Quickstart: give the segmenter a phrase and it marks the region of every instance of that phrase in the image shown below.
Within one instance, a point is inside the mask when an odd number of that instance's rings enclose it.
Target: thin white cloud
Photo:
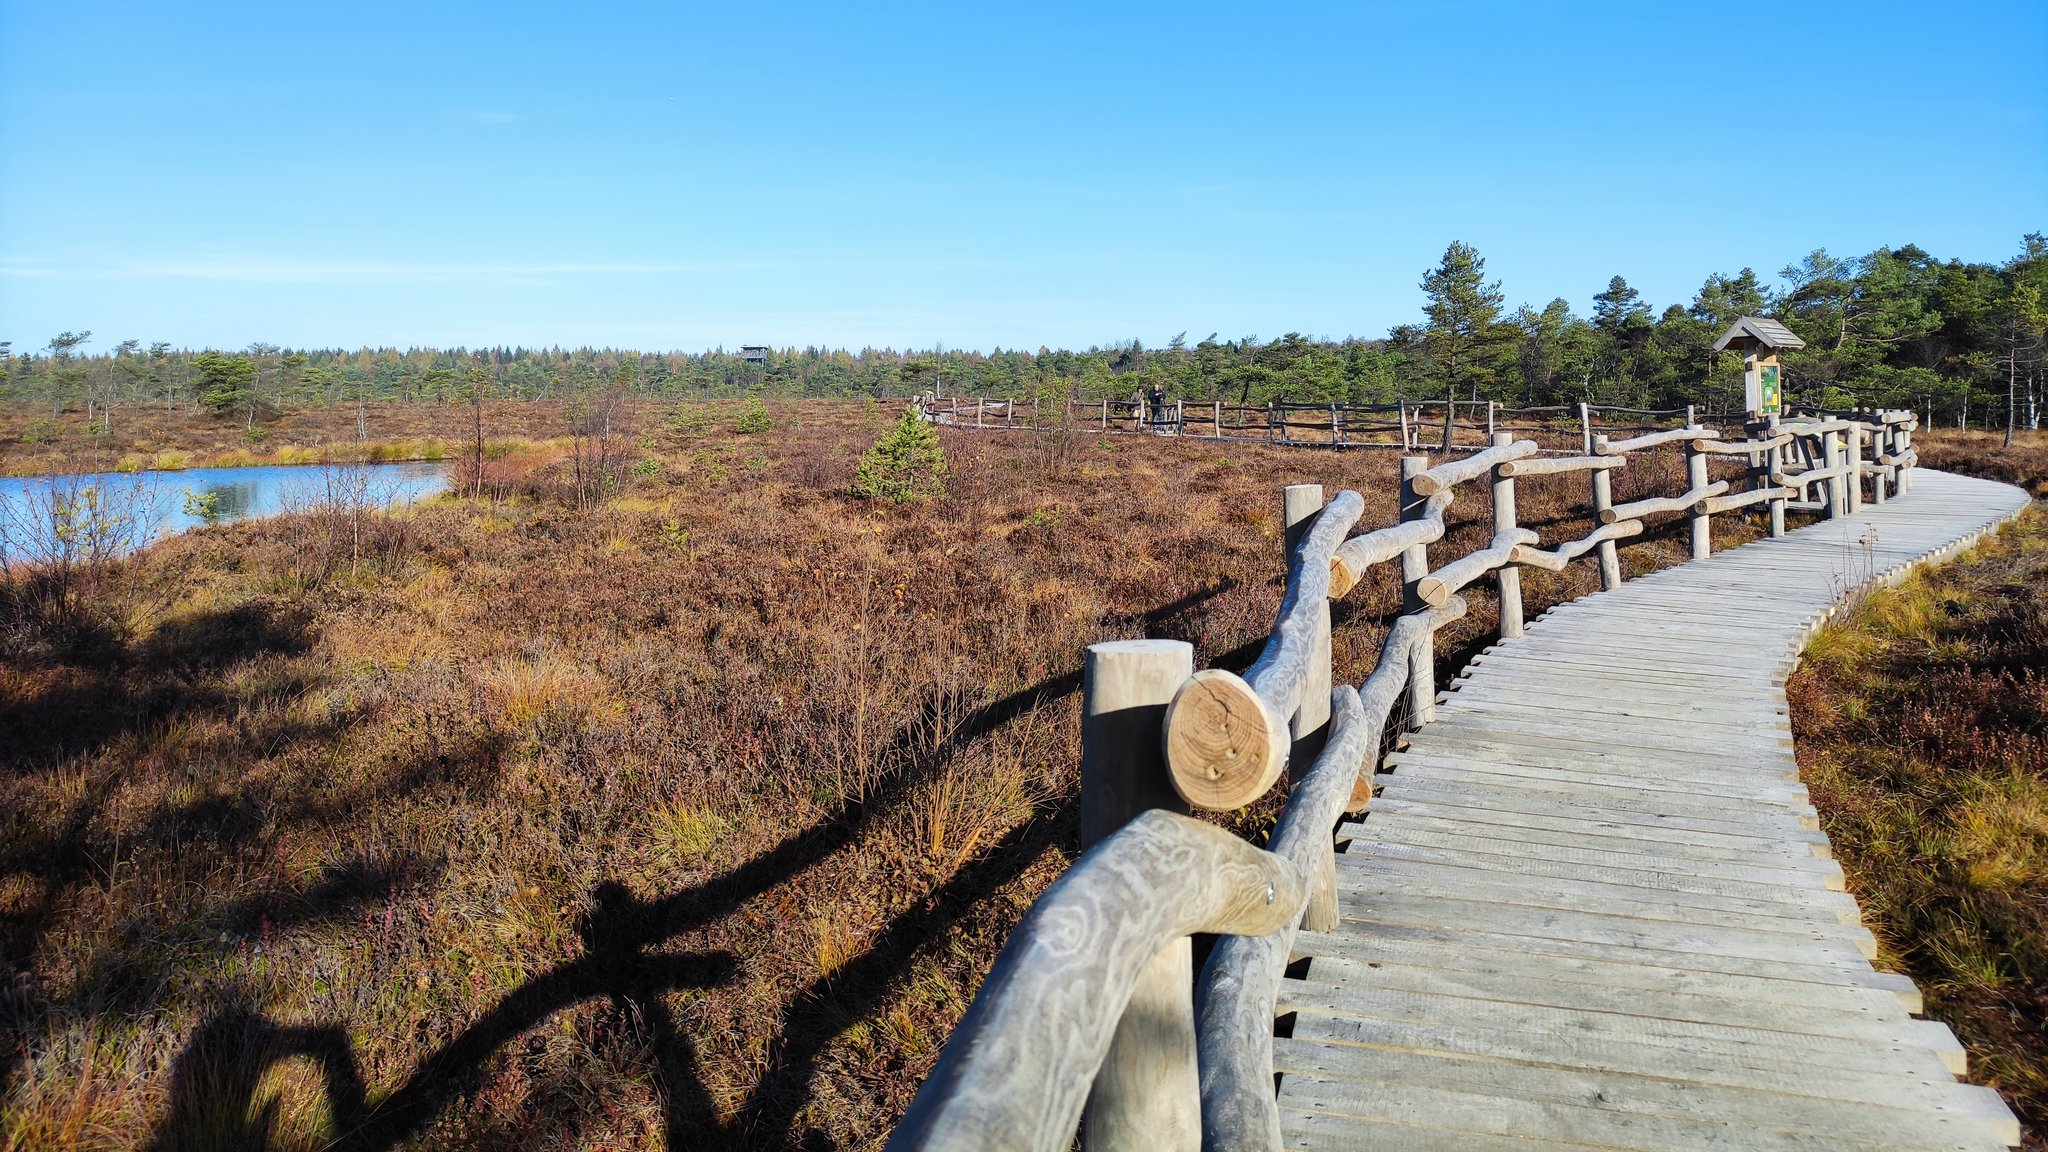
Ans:
[[[794,254],[780,258],[707,260],[678,262],[544,262],[501,264],[356,262],[235,257],[194,257],[103,263],[67,263],[41,257],[0,257],[0,278],[88,281],[133,281],[174,280],[256,284],[330,285],[334,286],[490,282],[530,282],[593,277],[670,276],[713,273],[810,271],[826,268],[854,268],[939,271],[1004,269],[1008,264],[870,257],[853,254]]]

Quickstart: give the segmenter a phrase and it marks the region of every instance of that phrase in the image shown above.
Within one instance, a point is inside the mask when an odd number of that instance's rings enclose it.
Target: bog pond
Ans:
[[[358,465],[283,465],[195,469],[172,472],[100,473],[0,478],[0,557],[32,561],[84,550],[125,552],[190,528],[331,505],[388,507],[405,505],[436,495],[448,486],[444,464],[406,462]]]

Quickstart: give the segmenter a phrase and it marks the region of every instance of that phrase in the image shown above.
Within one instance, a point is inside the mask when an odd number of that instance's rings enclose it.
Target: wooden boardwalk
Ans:
[[[1965,1055],[1945,1025],[1913,1018],[1921,999],[1908,979],[1872,969],[1875,946],[1798,780],[1783,686],[1807,637],[1854,591],[1960,549],[2027,505],[2018,488],[1921,470],[1909,492],[1846,517],[1711,556],[1551,610],[1520,638],[1489,649],[1442,697],[1434,720],[1387,760],[1369,816],[1340,830],[1338,930],[1297,936],[1295,979],[1282,981],[1276,1058],[1283,1129],[1288,1147],[1540,1152],[1547,1149],[1998,1149],[2019,1142],[2016,1120],[1993,1091],[1956,1082]]]

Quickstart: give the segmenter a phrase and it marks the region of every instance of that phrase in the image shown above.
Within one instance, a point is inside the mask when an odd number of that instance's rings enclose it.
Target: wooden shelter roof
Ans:
[[[1730,329],[1719,338],[1713,347],[1716,352],[1722,351],[1735,341],[1746,338],[1757,342],[1767,348],[1778,350],[1805,348],[1805,342],[1776,320],[1762,317],[1745,316],[1737,319]]]

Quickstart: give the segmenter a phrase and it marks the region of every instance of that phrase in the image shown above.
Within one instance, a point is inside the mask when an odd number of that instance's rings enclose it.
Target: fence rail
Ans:
[[[1740,425],[1703,417],[1695,408],[1656,410],[1584,403],[1568,406],[1511,407],[1492,401],[1402,400],[1388,404],[1273,402],[1261,405],[1175,400],[1155,404],[1142,399],[1066,400],[1053,404],[1034,399],[937,397],[925,394],[917,402],[928,420],[938,424],[994,430],[1061,427],[1105,433],[1144,434],[1216,440],[1452,454],[1485,450],[1496,432],[1522,433],[1538,439],[1541,451],[1565,451],[1574,438],[1582,455],[1591,453],[1594,436],[1653,432],[1698,424],[1738,429]]]
[[[1403,458],[1398,523],[1353,536],[1364,499],[1347,490],[1325,503],[1320,485],[1291,485],[1285,495],[1287,579],[1275,626],[1261,654],[1242,677],[1222,669],[1192,670],[1192,648],[1178,641],[1120,641],[1091,647],[1084,675],[1082,753],[1083,855],[1020,922],[890,1143],[889,1149],[1067,1149],[1086,1111],[1085,1146],[1093,1151],[1142,1148],[1279,1149],[1282,1137],[1273,1062],[1273,1016],[1296,932],[1336,926],[1336,822],[1369,799],[1370,773],[1404,700],[1407,727],[1428,724],[1435,706],[1435,633],[1468,611],[1460,591],[1490,576],[1498,588],[1502,637],[1522,634],[1521,568],[1556,570],[1593,556],[1605,591],[1622,583],[1615,542],[1642,533],[1646,517],[1684,514],[1694,559],[1709,554],[1713,516],[1766,504],[1770,536],[1783,536],[1787,507],[1838,517],[1908,490],[1915,461],[1912,412],[1803,412],[1744,424],[1737,440],[1680,412],[1620,412],[1627,417],[1687,416],[1687,424],[1612,440],[1580,405],[1582,452],[1560,457],[1499,427],[1468,455],[1433,465],[1422,455]],[[1363,684],[1331,686],[1330,603],[1352,591],[1374,565],[1400,562],[1404,604]],[[1597,525],[1587,536],[1547,546],[1516,520],[1517,478],[1584,473]],[[1483,547],[1433,569],[1428,554],[1462,485],[1490,484],[1494,535]],[[1186,818],[1193,809],[1233,810],[1257,799],[1292,769],[1287,801],[1263,850]],[[1660,449],[1684,454],[1684,492],[1614,505],[1610,477],[1636,454]],[[935,401],[924,410],[939,423],[988,427],[992,408],[1015,427],[1019,406],[1009,401]],[[1198,931],[1223,934],[1195,979],[1188,937]],[[1715,457],[1743,460],[1742,492],[1708,474]],[[1403,446],[1413,449],[1414,403],[1398,405]],[[1121,401],[1078,406],[1106,428]],[[1230,410],[1280,416],[1299,406]],[[1185,406],[1175,405],[1174,433],[1185,427]],[[1220,430],[1226,407],[1211,406]]]

